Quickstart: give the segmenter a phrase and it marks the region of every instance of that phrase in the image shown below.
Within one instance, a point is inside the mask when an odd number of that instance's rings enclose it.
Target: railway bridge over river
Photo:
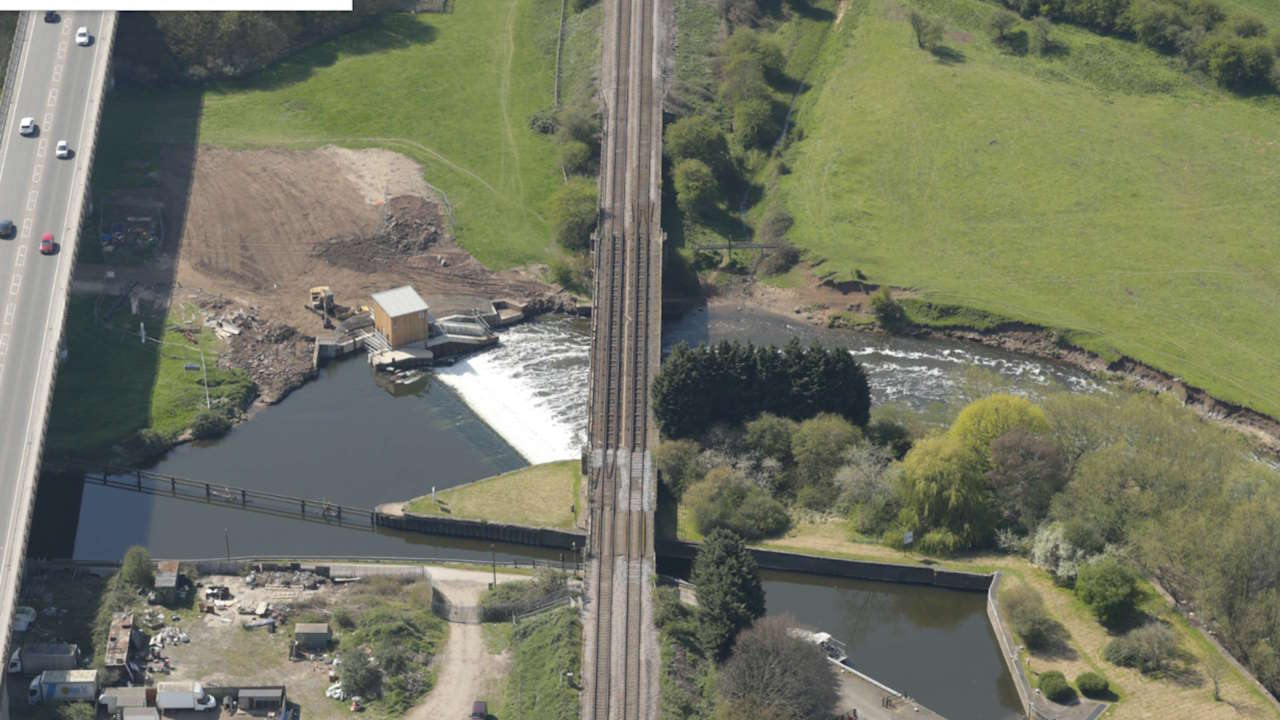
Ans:
[[[587,720],[650,720],[657,717],[659,653],[651,603],[651,589],[654,576],[654,515],[657,481],[648,450],[658,437],[649,408],[649,386],[660,364],[662,252],[661,210],[662,62],[665,40],[662,0],[606,0],[601,75],[604,112],[599,221],[594,239],[595,298],[589,402],[589,445],[591,506],[584,667],[583,717]]]

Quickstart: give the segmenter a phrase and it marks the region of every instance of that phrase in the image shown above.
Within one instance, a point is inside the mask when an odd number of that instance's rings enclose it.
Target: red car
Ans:
[[[54,250],[54,241],[51,233],[44,233],[40,241],[40,253],[47,255],[53,254]]]

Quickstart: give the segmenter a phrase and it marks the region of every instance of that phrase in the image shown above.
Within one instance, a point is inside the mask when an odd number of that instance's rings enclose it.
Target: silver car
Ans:
[[[21,119],[19,127],[20,134],[24,136],[32,136],[36,134],[37,128],[35,121],[33,117],[28,116]]]

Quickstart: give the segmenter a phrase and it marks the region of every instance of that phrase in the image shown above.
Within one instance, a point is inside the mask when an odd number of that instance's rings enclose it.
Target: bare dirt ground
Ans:
[[[249,370],[261,387],[263,402],[274,402],[306,379],[310,363],[309,347],[302,364],[302,347],[323,331],[322,320],[304,307],[311,286],[330,285],[338,303],[349,306],[368,305],[374,292],[406,284],[414,286],[438,314],[469,309],[494,298],[539,301],[539,306],[554,308],[562,302],[554,290],[529,271],[491,272],[455,243],[447,208],[424,180],[420,166],[404,156],[384,150],[351,150],[333,147],[308,151],[246,150],[200,147],[192,158],[174,153],[149,174],[158,188],[124,192],[130,199],[164,202],[166,235],[157,258],[142,266],[120,267],[119,272],[160,293],[171,289],[174,301],[197,301],[203,307],[225,303],[221,309],[254,315],[256,332],[233,342],[232,362]],[[78,270],[78,279],[101,279],[108,266],[87,265]]]
[[[236,607],[254,607],[261,602],[284,608],[320,603],[332,608],[344,607],[345,597],[358,590],[357,585],[322,585],[314,591],[296,587],[248,587],[240,576],[208,576],[200,579],[205,585],[228,585],[235,605],[214,615],[183,611],[178,626],[189,635],[190,643],[170,645],[163,650],[172,662],[172,679],[193,679],[209,685],[286,684],[290,698],[301,704],[307,717],[329,720],[359,716],[349,710],[350,705],[323,697],[330,682],[330,665],[321,659],[288,661],[289,634],[285,629],[271,635],[262,630],[243,630]],[[510,670],[510,654],[493,655],[488,652],[481,625],[451,623],[444,646],[431,662],[437,674],[435,685],[420,704],[407,715],[412,720],[468,717],[473,700],[480,699]],[[492,577],[490,572],[439,566],[427,567],[432,586],[456,606],[476,606]],[[396,574],[396,570],[417,571],[418,566],[346,566],[341,567],[341,573]],[[525,575],[497,573],[498,582],[529,580]]]
[[[434,720],[438,718],[464,718],[469,716],[473,702],[484,697],[510,669],[511,659],[510,651],[494,656],[487,649],[482,626],[477,624],[451,623],[449,637],[442,652],[435,660],[438,673],[435,686],[423,703],[412,709],[406,716],[407,720]],[[444,568],[432,568],[434,586],[455,606],[476,606],[487,587],[490,576],[481,572]],[[527,579],[521,576],[498,576],[499,582]],[[494,708],[498,699],[489,697],[489,706]]]

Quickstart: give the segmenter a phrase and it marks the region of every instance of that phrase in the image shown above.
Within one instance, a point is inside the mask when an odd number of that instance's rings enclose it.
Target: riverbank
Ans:
[[[1065,364],[1104,379],[1122,383],[1134,389],[1170,395],[1208,419],[1243,433],[1269,455],[1280,456],[1280,421],[1255,410],[1215,398],[1211,394],[1157,368],[1123,355],[1105,357],[1072,343],[1071,333],[977,313],[984,321],[982,328],[965,322],[965,309],[956,307],[958,318],[945,320],[912,310],[913,303],[906,303],[907,324],[898,330],[898,334],[925,339],[942,339],[976,344],[1033,358]],[[870,299],[879,286],[866,283],[829,283],[815,278],[806,266],[799,266],[784,276],[759,280],[739,278],[718,284],[707,294],[709,306],[747,307],[805,322],[816,327],[849,327],[860,331],[892,334],[876,322]],[[895,290],[895,299],[916,299],[917,294],[909,289]]]
[[[582,477],[578,461],[561,461],[532,466],[418,497],[406,502],[385,503],[376,508],[378,512],[390,515],[416,515],[430,517],[482,520],[541,528],[585,529],[585,514],[582,499]]]

